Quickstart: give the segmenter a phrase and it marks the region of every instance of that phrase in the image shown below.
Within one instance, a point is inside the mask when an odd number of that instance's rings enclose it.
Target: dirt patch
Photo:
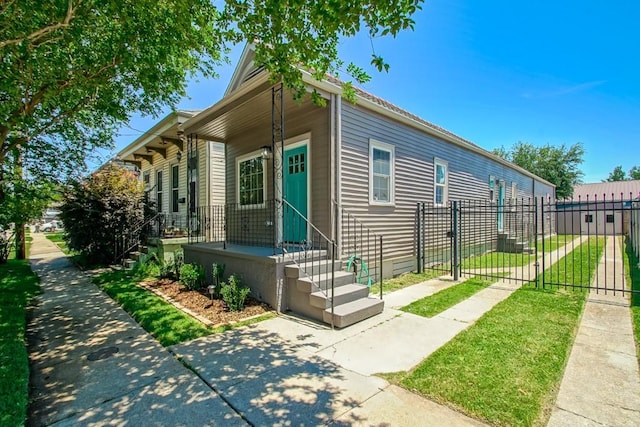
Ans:
[[[207,319],[214,325],[227,324],[236,322],[273,311],[268,304],[258,301],[250,297],[247,298],[244,309],[240,312],[232,312],[221,299],[215,299],[211,300],[210,295],[204,290],[188,290],[178,282],[168,279],[149,280],[141,284],[148,287],[183,306],[197,314]]]

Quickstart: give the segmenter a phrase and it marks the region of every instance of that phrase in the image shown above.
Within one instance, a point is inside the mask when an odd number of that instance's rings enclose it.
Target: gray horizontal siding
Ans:
[[[341,161],[342,189],[341,193],[342,205],[365,224],[384,236],[384,257],[399,258],[415,254],[415,215],[416,201],[433,203],[434,157],[448,162],[448,200],[489,199],[489,176],[493,175],[496,180],[505,180],[505,201],[511,197],[511,182],[517,182],[518,197],[553,195],[553,188],[529,177],[492,159],[424,133],[358,106],[343,103],[342,114],[342,153]],[[373,139],[395,146],[395,207],[369,206],[369,139]]]

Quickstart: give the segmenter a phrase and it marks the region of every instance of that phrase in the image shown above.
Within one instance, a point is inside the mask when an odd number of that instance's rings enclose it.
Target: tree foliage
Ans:
[[[89,263],[111,263],[116,256],[114,243],[116,239],[132,231],[143,223],[145,212],[143,187],[133,172],[116,166],[107,166],[102,170],[81,181],[77,181],[71,184],[63,199],[60,218],[65,225],[65,238],[70,249],[80,252]]]
[[[628,179],[624,171],[621,166],[616,166],[605,181],[608,182],[619,181],[623,181]]]
[[[56,185],[48,181],[30,179],[23,177],[19,162],[20,154],[16,148],[11,154],[13,167],[9,167],[0,165],[0,177],[5,184],[0,189],[2,196],[0,200],[0,264],[5,263],[11,246],[15,242],[17,246],[21,245],[21,241],[14,241],[16,237],[23,237],[21,233],[16,233],[17,229],[30,221],[41,217],[45,209],[58,195]]]
[[[609,175],[605,182],[619,181],[632,180],[640,180],[640,168],[637,166],[633,166],[626,175],[621,165],[617,165],[614,169]]]
[[[264,67],[300,96],[305,93],[299,66],[311,71],[320,79],[327,73],[338,74],[344,65],[337,56],[340,37],[351,36],[365,28],[372,37],[395,34],[414,25],[411,15],[419,9],[421,0],[283,2],[279,0],[248,1],[232,0],[221,3],[202,0],[22,0],[0,2],[0,134],[0,164],[6,163],[9,152],[19,144],[24,148],[24,165],[32,174],[53,176],[76,172],[95,147],[109,146],[115,129],[134,113],[155,114],[162,108],[175,105],[185,93],[188,76],[198,75],[208,78],[215,75],[216,67],[225,60],[228,49],[232,44],[248,41],[255,43],[257,65]],[[359,83],[369,78],[360,66],[350,65],[346,67]],[[372,64],[380,70],[389,69],[383,58],[372,51]],[[353,94],[346,85],[346,95]]]
[[[538,146],[524,142],[518,142],[508,149],[502,147],[495,149],[493,153],[556,185],[556,198],[563,198],[571,197],[574,185],[580,183],[583,173],[579,167],[583,162],[584,148],[580,142],[568,147],[564,145],[554,146],[550,145]]]

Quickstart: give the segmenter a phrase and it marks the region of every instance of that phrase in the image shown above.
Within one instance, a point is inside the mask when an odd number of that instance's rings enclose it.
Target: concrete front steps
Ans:
[[[285,265],[285,277],[287,282],[288,300],[289,308],[295,312],[329,324],[333,323],[335,327],[342,328],[366,319],[382,312],[384,307],[384,302],[377,298],[369,298],[369,287],[355,282],[355,276],[354,272],[342,271],[342,261],[334,261],[333,288],[333,297],[334,303],[332,320],[331,297],[331,260],[319,260],[318,261],[296,264]]]

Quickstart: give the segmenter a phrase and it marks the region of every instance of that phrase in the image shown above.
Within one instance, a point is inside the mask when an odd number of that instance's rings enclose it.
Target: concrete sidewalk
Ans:
[[[56,246],[39,233],[34,233],[31,249],[31,267],[40,278],[43,292],[33,313],[28,332],[31,373],[29,417],[28,424],[33,426],[52,425],[241,425],[246,423],[222,399],[160,345],[81,272],[67,260]]]
[[[600,426],[640,426],[640,379],[628,296],[623,293],[599,290],[591,292],[586,303],[579,328],[554,408],[548,425],[556,427],[571,425]],[[625,270],[621,254],[624,253],[619,245],[619,238],[609,236],[607,240],[604,253],[598,265],[596,275],[596,283],[610,288],[625,289],[625,282],[614,276]]]

